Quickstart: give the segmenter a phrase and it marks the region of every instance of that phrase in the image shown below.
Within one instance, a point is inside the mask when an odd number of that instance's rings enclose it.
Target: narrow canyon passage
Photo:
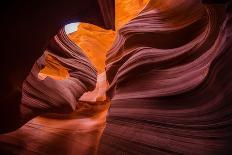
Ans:
[[[139,13],[144,7],[147,4],[148,0],[129,0],[124,2],[125,4],[118,1],[115,2],[116,8],[116,30],[107,30],[95,25],[86,23],[74,23],[68,24],[61,34],[62,35],[66,35],[64,32],[66,31],[67,36],[70,40],[68,42],[72,41],[88,58],[96,70],[97,74],[96,84],[94,90],[84,93],[78,100],[76,110],[69,114],[62,114],[52,113],[44,114],[33,119],[26,124],[21,128],[11,133],[0,136],[1,143],[0,147],[3,154],[59,154],[97,154],[97,152],[101,136],[105,128],[106,118],[110,104],[110,98],[105,94],[109,84],[106,77],[105,66],[106,56],[114,41],[115,41],[117,30],[124,25]],[[40,58],[44,65],[37,74],[37,78],[42,81],[49,78],[60,81],[70,78],[70,68],[63,64],[63,59],[54,53],[53,48],[50,48],[45,51],[43,56]],[[132,8],[127,6],[133,6]],[[33,144],[29,143],[33,141]]]
[[[191,0],[115,0],[114,5],[112,0],[97,1],[101,5],[100,14],[82,21],[78,20],[68,22],[49,40],[42,54],[34,64],[31,71],[22,84],[20,104],[20,119],[18,126],[23,125],[22,127],[12,132],[0,134],[0,154],[18,155],[49,154],[61,155],[110,154],[155,154],[218,155],[231,154],[232,134],[231,82],[232,76],[231,70],[232,50],[232,19],[232,2],[221,1],[221,5],[213,1]],[[114,7],[115,13],[108,11]],[[99,15],[102,19],[98,19]]]

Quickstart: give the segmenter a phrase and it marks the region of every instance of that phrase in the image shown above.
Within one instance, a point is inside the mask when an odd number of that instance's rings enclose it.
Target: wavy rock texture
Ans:
[[[74,42],[77,46],[81,48],[91,61],[97,70],[99,74],[105,71],[105,65],[106,55],[107,51],[110,49],[115,38],[115,31],[109,30],[104,29],[94,25],[86,23],[81,23],[78,27],[77,31],[70,34],[68,36],[72,42]]]
[[[31,109],[32,112],[37,111],[42,113],[49,112],[68,112],[72,111],[76,109],[77,101],[82,95],[82,94],[87,91],[95,89],[97,74],[96,76],[96,71],[91,64],[89,60],[83,53],[80,48],[79,48],[68,39],[66,34],[64,34],[64,31],[61,31],[51,42],[47,50],[44,55],[51,57],[61,63],[66,69],[60,68],[67,71],[69,76],[61,80],[54,79],[49,77],[49,76],[44,79],[39,79],[39,72],[45,65],[43,56],[37,61],[32,69],[31,73],[24,82],[22,92],[22,105],[27,108]],[[47,70],[46,74],[48,75],[51,73]],[[57,74],[52,76],[59,77]]]
[[[43,55],[37,60],[32,69],[30,73],[24,82],[22,88],[22,96],[21,100],[19,117],[16,123],[15,122],[15,127],[19,127],[23,125],[28,121],[33,118],[39,115],[46,113],[69,113],[75,111],[78,103],[78,99],[86,92],[94,89],[96,84],[97,78],[97,72],[87,57],[83,53],[83,51],[79,48],[72,42],[68,38],[62,29],[50,42],[47,49]]]
[[[85,22],[89,22],[108,29],[114,29],[114,0],[99,1],[90,1],[85,1],[81,6],[79,1],[72,2],[66,1],[64,5],[60,2],[53,5],[53,10],[59,9],[59,13],[49,14],[57,11],[50,11],[47,16],[43,17],[43,23],[49,23],[53,26],[40,27],[41,29],[28,32],[27,27],[21,30],[24,35],[28,33],[29,39],[25,36],[19,42],[25,41],[29,47],[23,52],[19,54],[25,55],[25,51],[33,51],[35,54],[29,54],[25,57],[31,62],[35,61],[37,56],[43,52],[34,44],[38,44],[47,48],[43,56],[38,59],[34,65],[29,75],[23,84],[22,93],[20,88],[21,82],[17,76],[19,71],[23,78],[31,64],[26,61],[17,67],[25,66],[28,68],[18,69],[18,72],[14,73],[13,84],[19,84],[17,95],[10,93],[7,100],[1,100],[1,105],[3,101],[10,105],[5,108],[3,104],[3,116],[0,122],[8,122],[2,123],[0,132],[8,132],[16,129],[34,117],[36,118],[27,123],[25,126],[14,132],[0,136],[0,154],[88,154],[95,154],[97,150],[98,142],[105,125],[105,118],[109,103],[107,100],[101,101],[96,101],[95,103],[78,101],[83,93],[94,89],[97,81],[101,81],[97,88],[106,88],[105,83],[101,83],[105,78],[104,74],[97,79],[97,72],[82,50],[69,40],[63,30],[50,41],[50,38],[57,29],[59,27],[68,21],[77,20]],[[39,15],[35,14],[35,19],[30,21],[34,24],[34,20],[41,21],[39,17],[47,13],[46,7],[40,10]],[[39,38],[36,34],[32,40],[30,37],[34,31],[41,33]],[[12,71],[8,66],[9,71],[4,75],[11,79],[8,73]],[[103,97],[102,92],[98,91],[98,97]],[[37,116],[46,113],[57,113],[44,115],[38,118]],[[31,27],[30,22],[25,22],[22,20],[20,24],[28,23]],[[22,11],[23,15],[32,10]],[[70,10],[64,12],[67,5]],[[34,8],[29,3],[28,8]],[[37,47],[37,51],[30,47]],[[69,113],[67,114],[56,114],[58,113]],[[65,22],[62,20],[65,15]],[[53,15],[59,16],[53,18]],[[9,53],[15,53],[9,50]],[[62,5],[62,9],[58,8]],[[103,13],[107,10],[107,14]],[[76,148],[77,144],[80,147]]]
[[[13,4],[7,1],[1,1],[3,2],[7,2],[1,5],[1,12],[0,16],[2,20],[1,29],[2,29],[0,37],[1,39],[1,51],[3,52],[0,63],[4,75],[0,76],[1,93],[0,94],[0,124],[2,124],[0,128],[0,133],[8,132],[16,129],[21,113],[20,111],[22,94],[22,88],[23,82],[30,72],[32,67],[37,59],[44,53],[50,41],[66,23],[75,21],[92,23],[107,29],[114,29],[114,0],[86,0],[83,2],[82,0],[48,1],[22,1],[16,0]],[[107,10],[107,14],[103,13]]]
[[[81,48],[91,61],[97,70],[98,74],[97,83],[94,91],[89,92],[84,94],[80,99],[82,101],[92,101],[90,102],[99,101],[103,101],[107,98],[105,93],[108,85],[105,75],[105,67],[106,55],[112,45],[117,33],[117,30],[123,25],[124,25],[134,17],[138,15],[138,14],[144,7],[148,0],[126,0],[124,1],[115,1],[115,23],[116,31],[108,30],[99,27],[91,24],[86,23],[82,23],[78,26],[77,31],[70,34],[68,36],[77,46]],[[53,71],[57,72],[56,70]]]
[[[32,120],[20,129],[12,133],[0,135],[0,154],[7,154],[138,154],[191,154],[196,155],[231,154],[232,132],[231,82],[232,76],[231,70],[232,54],[232,11],[232,2],[226,5],[204,4],[198,0],[189,1],[185,0],[149,0],[125,0],[116,2],[116,39],[108,53],[107,50],[111,45],[115,32],[106,31],[92,25],[82,24],[81,31],[71,35],[73,40],[80,48],[71,43],[62,31],[51,41],[45,53],[36,63],[23,85],[22,106],[22,122],[27,121],[37,115],[49,112],[64,113],[70,114],[47,114]],[[109,27],[113,27],[112,13],[106,14],[113,5],[112,1],[102,1],[106,4],[99,8],[103,14],[104,23]],[[109,82],[107,96],[102,99],[106,86],[105,79]],[[106,51],[106,79],[104,69],[104,63]],[[95,88],[95,91],[86,93],[81,97],[84,92]],[[107,117],[107,122],[105,127],[106,115],[110,105]],[[103,39],[99,37],[102,32]],[[97,34],[96,39],[91,38]],[[102,39],[106,45],[101,44]]]
[[[113,46],[107,55],[106,68],[107,77],[110,83],[108,94],[111,98],[111,106],[106,128],[103,134],[99,151],[100,154],[109,154],[113,152],[116,154],[159,154],[227,154],[231,153],[232,133],[231,83],[232,76],[230,69],[232,57],[231,18],[231,5],[228,9],[226,14],[223,5],[204,5],[199,1],[187,1],[183,0],[173,1],[153,1],[151,0],[144,10],[135,18],[118,30],[118,34]]]
[[[92,154],[96,154],[97,152],[100,138],[105,127],[105,117],[109,104],[104,102],[92,103],[82,102],[78,102],[77,109],[73,112],[69,114],[49,114],[37,117],[26,124],[20,129],[10,133],[6,134],[0,136],[0,151],[1,155],[35,155],[39,154],[44,155],[54,154],[61,155]]]
[[[83,51],[71,41],[62,29],[50,42],[50,43],[42,57],[37,60],[32,69],[30,74],[24,82],[22,92],[20,120],[18,127],[29,121],[28,123],[18,130],[14,132],[0,136],[0,154],[57,154],[96,154],[100,138],[105,126],[106,118],[106,114],[109,107],[109,100],[90,102],[80,101],[80,97],[85,93],[94,89],[98,80],[99,82],[98,88],[99,90],[102,86],[104,91],[106,87],[101,81],[106,76],[101,74],[97,79],[97,72]],[[86,94],[88,98],[93,99],[93,96]],[[100,94],[98,95],[101,97],[104,95]],[[35,116],[43,115],[39,117]]]

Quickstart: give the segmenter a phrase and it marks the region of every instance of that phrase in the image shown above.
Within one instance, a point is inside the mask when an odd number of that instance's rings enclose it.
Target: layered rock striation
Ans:
[[[106,66],[106,70],[107,78],[110,84],[107,93],[111,99],[111,106],[106,128],[103,134],[99,151],[100,154],[114,152],[117,154],[121,154],[125,152],[128,154],[227,154],[232,151],[230,145],[232,141],[231,134],[232,127],[231,108],[231,84],[230,80],[232,75],[229,68],[232,58],[231,49],[231,5],[214,5],[202,4],[201,1],[186,1],[182,0],[174,1],[155,1],[151,0],[139,14],[125,25],[119,29],[116,40],[107,55]]]
[[[105,0],[98,3],[96,19],[90,10],[84,17],[92,17],[85,20],[104,27],[113,29],[115,24],[115,31],[103,29],[91,24],[81,23],[77,32],[67,36],[62,29],[46,44],[44,53],[40,50],[41,57],[35,62],[35,56],[29,60],[35,64],[23,84],[19,78],[10,78],[16,84],[21,84],[22,88],[16,86],[17,94],[6,92],[8,96],[2,101],[16,103],[7,108],[4,116],[8,116],[9,109],[14,110],[20,109],[18,115],[11,118],[12,121],[0,130],[5,132],[13,130],[30,120],[32,120],[20,129],[12,133],[0,135],[0,149],[3,153],[18,154],[118,154],[197,154],[201,155],[212,154],[231,154],[232,132],[231,82],[232,76],[231,70],[232,54],[232,11],[232,2],[221,1],[219,5],[209,0],[204,1],[196,0],[191,1],[183,0],[139,0],[109,1]],[[30,65],[26,60],[21,66]],[[42,114],[47,114],[35,119],[31,119]],[[6,77],[10,77],[11,73],[7,72]],[[113,11],[115,6],[115,20]],[[25,70],[22,77],[27,73]],[[62,144],[63,148],[57,147]]]

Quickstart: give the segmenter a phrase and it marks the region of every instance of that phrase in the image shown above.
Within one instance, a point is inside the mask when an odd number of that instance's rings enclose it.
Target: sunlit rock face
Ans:
[[[30,121],[20,129],[12,133],[0,135],[0,154],[118,154],[194,154],[207,155],[231,154],[232,132],[231,83],[232,75],[230,66],[232,61],[231,14],[232,7],[230,3],[219,5],[203,5],[201,1],[173,0],[115,0],[115,31],[101,28],[92,24],[80,23],[71,31],[65,34],[63,29],[51,40],[42,57],[37,60],[31,72],[23,84],[22,94],[21,121],[25,122],[38,115],[44,114]],[[109,17],[109,9],[102,7],[103,17]],[[109,19],[106,23],[112,25],[114,19]],[[111,5],[113,1],[101,1]]]
[[[81,23],[78,27],[78,30],[68,35],[71,40],[72,41],[79,47],[81,48],[91,61],[99,73],[101,73],[105,71],[105,64],[106,54],[112,45],[113,42],[115,38],[115,32],[111,30],[106,30],[97,26],[90,24],[85,23]]]
[[[116,6],[115,11],[115,26],[117,31],[121,27],[126,24],[132,19],[138,15],[141,10],[142,12],[142,10],[148,2],[150,0],[126,0],[120,1],[122,0],[116,0],[115,3]]]
[[[44,154],[96,154],[100,138],[103,130],[105,126],[106,116],[109,106],[109,102],[105,95],[106,87],[107,89],[106,76],[104,70],[104,64],[106,52],[110,47],[107,45],[96,43],[100,48],[96,52],[104,57],[99,57],[99,67],[97,61],[92,60],[91,52],[84,51],[69,39],[62,29],[50,42],[43,54],[36,62],[27,78],[24,82],[22,92],[22,96],[20,108],[19,120],[15,120],[17,124],[14,126],[18,127],[29,121],[27,124],[20,129],[12,133],[0,136],[0,154],[35,154],[39,153]],[[101,1],[100,5],[101,9],[100,11],[109,9],[106,16],[101,12],[103,17],[105,26],[98,24],[99,26],[107,28],[114,28],[114,18],[109,13],[114,10],[114,4],[109,1]],[[113,31],[107,34],[100,31],[108,32],[106,30],[94,25],[91,26],[97,28],[95,32],[99,31],[98,36],[105,35],[105,41],[113,42],[114,37],[109,36]],[[7,149],[11,145],[18,145],[17,149]],[[90,40],[94,35],[90,36],[86,33],[85,37]],[[83,24],[79,27],[92,28],[87,25]],[[11,137],[22,139],[20,142]],[[93,12],[95,17],[100,12]],[[15,129],[9,128],[5,127],[7,131]],[[99,20],[96,18],[90,20],[90,23],[94,23],[91,20]],[[34,128],[39,127],[39,131]],[[61,137],[56,135],[60,133]],[[78,149],[75,147],[78,143]],[[35,117],[39,115],[41,117]],[[86,91],[87,93],[83,95]]]
[[[61,0],[56,2],[57,3],[40,1],[36,2],[23,1],[17,2],[13,5],[9,3],[2,8],[1,18],[5,24],[1,25],[2,32],[0,36],[2,44],[1,49],[4,53],[1,58],[0,62],[5,76],[1,76],[1,88],[0,103],[2,108],[0,110],[0,124],[5,124],[0,127],[0,133],[8,132],[17,129],[29,120],[37,115],[46,111],[55,111],[54,106],[58,108],[58,112],[63,112],[61,107],[64,106],[70,110],[75,109],[76,105],[75,101],[86,91],[94,89],[96,80],[96,73],[94,68],[88,59],[78,48],[70,44],[70,39],[60,36],[56,37],[64,24],[72,21],[87,22],[109,29],[114,29],[114,0],[87,0],[84,2],[80,0],[69,0],[65,1]],[[50,60],[46,61],[44,52],[48,53],[59,65],[53,65]],[[22,104],[23,91],[29,99],[27,107]],[[26,92],[29,87],[33,87],[34,91]],[[31,102],[34,99],[39,102],[43,102],[43,104]],[[63,93],[66,89],[70,90],[67,93]],[[43,76],[38,76],[41,70]],[[61,101],[56,103],[55,99]],[[75,67],[79,64],[79,69]],[[61,70],[58,66],[63,66]],[[77,88],[81,92],[76,92]],[[46,75],[47,70],[50,74]],[[11,58],[10,62],[7,58]],[[105,15],[104,11],[108,12]],[[73,64],[74,61],[78,63]],[[55,35],[55,41],[53,40]],[[49,63],[51,65],[45,65]],[[54,99],[54,93],[56,97]],[[57,94],[63,94],[57,96]],[[49,96],[48,98],[44,96]]]
[[[77,46],[81,48],[96,68],[99,75],[98,75],[96,87],[94,91],[85,93],[79,100],[90,101],[104,100],[107,98],[105,93],[108,85],[108,82],[105,76],[105,65],[106,57],[107,53],[111,47],[116,37],[117,31],[120,27],[124,25],[133,18],[137,16],[138,14],[144,7],[147,4],[148,0],[127,0],[125,1],[115,1],[115,7],[116,5],[115,11],[116,15],[115,16],[115,27],[116,31],[106,30],[97,26],[91,24],[85,23],[81,23],[75,27],[77,27],[76,31],[73,32],[68,35],[71,41],[73,41]]]
[[[66,68],[57,60],[51,55],[52,54],[47,53],[45,55],[45,62],[44,66],[45,66],[38,74],[38,78],[42,80],[43,80],[49,76],[50,77],[54,79],[59,80],[67,79],[69,77],[68,68]]]

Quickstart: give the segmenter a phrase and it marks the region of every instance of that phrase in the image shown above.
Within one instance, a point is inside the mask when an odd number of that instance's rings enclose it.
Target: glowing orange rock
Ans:
[[[105,74],[105,66],[106,54],[112,45],[113,42],[115,38],[115,31],[103,29],[94,25],[89,24],[85,23],[81,23],[78,27],[77,31],[68,35],[70,39],[82,49],[89,58],[97,70],[99,75],[98,75],[96,87],[92,92],[88,92],[83,95],[79,100],[84,101],[94,102],[98,101],[102,101],[106,100],[106,96],[105,93],[107,86],[107,84]]]
[[[82,23],[78,26],[78,30],[68,35],[71,40],[81,48],[90,59],[96,68],[99,74],[105,70],[105,66],[106,54],[107,52],[111,47],[116,35],[116,32],[111,30],[106,30],[101,28],[97,26],[86,23]],[[117,0],[116,3],[116,17],[115,21],[116,25],[116,31],[136,16],[144,7],[148,2],[150,0],[127,0],[121,1]]]
[[[116,32],[111,30],[106,30],[97,26],[91,24],[85,23],[81,23],[78,27],[77,31],[70,34],[68,36],[74,43],[82,49],[92,62],[96,68],[99,74],[105,71],[105,65],[106,55],[107,51],[111,48],[113,42],[116,36]],[[137,16],[137,15],[145,6],[150,0],[126,0],[122,1],[120,0],[116,0],[115,5],[116,5],[115,22],[116,31],[121,27],[127,23],[132,19]],[[39,77],[43,79],[48,76],[55,79],[60,80],[67,78],[69,76],[67,68],[63,67],[59,62],[54,59],[48,54],[45,59],[46,59],[46,67],[40,72]]]
[[[150,0],[126,0],[122,1],[116,0],[115,5],[116,5],[115,22],[116,31],[110,30],[106,30],[97,26],[91,24],[85,23],[80,23],[76,31],[72,33],[68,34],[69,39],[82,49],[83,51],[88,57],[96,68],[99,75],[98,76],[96,87],[94,91],[85,93],[80,99],[82,101],[94,102],[99,101],[103,101],[107,99],[105,93],[107,86],[107,81],[105,77],[105,65],[106,55],[108,51],[111,47],[115,39],[117,30],[127,23],[132,19],[138,15],[139,13],[145,6]],[[40,79],[44,79],[48,76],[54,79],[59,80],[65,79],[69,77],[68,69],[62,66],[58,61],[48,54],[45,58],[45,68],[40,71],[39,75],[38,75]]]
[[[48,76],[52,78],[57,80],[61,80],[65,79],[69,77],[68,68],[67,68],[63,66],[62,65],[62,64],[51,55],[47,53],[45,61],[45,66],[40,72],[38,76],[41,80],[45,79]]]
[[[111,30],[106,30],[94,25],[89,24],[85,23],[81,23],[79,26],[77,31],[68,35],[70,39],[82,49],[92,62],[93,64],[96,68],[99,74],[105,70],[105,64],[106,54],[109,49],[111,46],[115,38],[115,32]]]
[[[132,19],[138,15],[138,14],[145,6],[149,1],[149,0],[117,0],[115,1],[116,5],[116,22],[115,20],[116,30],[117,30],[127,23]]]

